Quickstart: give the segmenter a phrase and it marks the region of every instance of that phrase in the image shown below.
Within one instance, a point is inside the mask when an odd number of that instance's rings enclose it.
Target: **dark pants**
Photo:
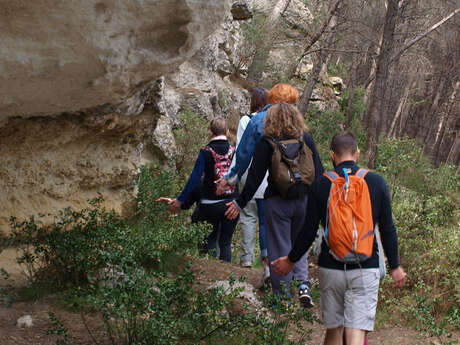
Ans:
[[[279,196],[271,197],[265,200],[265,214],[267,229],[266,235],[267,239],[267,246],[269,262],[288,255],[293,246],[298,235],[303,229],[306,214],[307,198],[306,195],[298,199],[284,199]],[[275,294],[285,292],[289,294],[290,282],[293,279],[306,283],[308,282],[308,271],[307,252],[295,265],[293,271],[285,276],[280,276],[274,273],[270,265],[270,269],[272,289]],[[287,291],[283,291],[280,281],[284,282]]]
[[[210,253],[211,255],[216,256],[217,250],[217,242],[219,245],[220,253],[218,258],[224,261],[231,262],[231,241],[238,219],[238,218],[230,220],[224,216],[227,209],[226,203],[229,201],[224,201],[212,204],[200,204],[200,220],[210,223],[213,227],[213,230],[207,238],[205,246],[205,251]]]

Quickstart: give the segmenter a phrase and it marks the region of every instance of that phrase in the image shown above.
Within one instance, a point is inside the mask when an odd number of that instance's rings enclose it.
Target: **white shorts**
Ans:
[[[346,271],[334,269],[329,269],[320,267],[318,271],[320,287],[320,306],[322,313],[323,322],[326,328],[336,328],[341,326],[369,331],[373,331],[378,296],[379,284],[379,269],[355,269]]]

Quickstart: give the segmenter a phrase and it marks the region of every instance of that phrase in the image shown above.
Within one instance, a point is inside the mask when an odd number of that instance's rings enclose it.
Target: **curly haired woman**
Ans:
[[[271,106],[268,110],[263,129],[264,136],[257,144],[245,186],[240,196],[234,201],[229,203],[226,215],[230,218],[236,217],[253,195],[262,181],[268,169],[269,170],[268,185],[264,196],[267,231],[266,231],[269,262],[288,254],[292,247],[298,234],[301,230],[306,216],[307,196],[309,186],[302,183],[296,184],[287,197],[282,197],[270,168],[271,168],[274,149],[270,138],[281,140],[301,138],[310,150],[312,155],[315,177],[320,176],[323,172],[323,167],[313,139],[306,131],[307,129],[302,116],[294,105],[283,103]],[[307,307],[313,304],[309,293],[308,268],[307,255],[297,262],[292,273],[286,276],[276,275],[271,268],[272,289],[275,294],[284,293],[289,294],[290,281],[294,279],[302,283],[303,290],[300,295],[302,304]],[[285,283],[286,291],[283,291],[281,280]]]

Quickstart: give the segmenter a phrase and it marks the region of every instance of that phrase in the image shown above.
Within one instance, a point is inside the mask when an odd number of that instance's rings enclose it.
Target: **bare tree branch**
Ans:
[[[457,9],[449,14],[449,15],[438,22],[419,35],[414,38],[410,40],[396,53],[392,56],[391,61],[393,61],[403,54],[404,52],[420,40],[436,29],[442,25],[454,16],[459,12],[460,12],[460,8],[457,8]]]

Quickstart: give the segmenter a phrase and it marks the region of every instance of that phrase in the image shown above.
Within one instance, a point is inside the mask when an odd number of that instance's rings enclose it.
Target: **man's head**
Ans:
[[[277,104],[281,103],[296,104],[299,99],[299,93],[297,89],[293,86],[288,84],[284,84],[277,84],[269,91],[268,102],[271,104]]]
[[[330,147],[330,152],[331,158],[335,166],[339,164],[344,161],[351,160],[357,162],[359,157],[360,152],[357,146],[357,143],[354,135],[348,132],[340,132],[335,135],[332,139]]]
[[[217,117],[212,120],[209,127],[212,135],[214,136],[225,135],[227,134],[227,126],[226,121],[225,119],[221,117]]]

